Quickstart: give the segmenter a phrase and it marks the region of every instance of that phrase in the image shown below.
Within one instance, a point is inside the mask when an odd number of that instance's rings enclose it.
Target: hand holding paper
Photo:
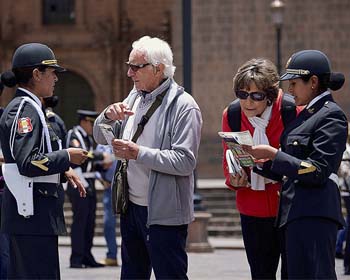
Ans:
[[[259,145],[253,146],[243,145],[242,147],[244,151],[250,154],[256,158],[256,161],[259,162],[263,162],[268,160],[272,160],[274,159],[276,155],[278,150],[275,148],[269,145]]]
[[[105,124],[99,124],[99,127],[102,133],[105,138],[105,139],[110,146],[112,146],[112,140],[117,137],[114,135],[114,131],[112,127],[112,126]]]

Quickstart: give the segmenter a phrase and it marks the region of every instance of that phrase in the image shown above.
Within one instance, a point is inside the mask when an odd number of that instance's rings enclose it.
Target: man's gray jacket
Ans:
[[[177,225],[188,224],[194,219],[193,206],[194,180],[193,172],[196,166],[201,133],[202,119],[200,110],[194,99],[181,87],[172,80],[169,89],[165,96],[161,105],[158,109],[161,113],[157,123],[157,127],[154,132],[156,135],[154,143],[151,147],[140,146],[137,162],[146,165],[151,169],[149,178],[148,207],[148,225],[156,224],[161,225]],[[105,139],[98,125],[102,123],[112,125],[120,138],[123,132],[126,121],[112,121],[105,118],[105,109],[95,121],[94,128],[94,137],[97,143],[102,144],[107,144]],[[134,88],[124,102],[128,103],[131,109],[138,92]],[[147,130],[147,123],[144,129]]]

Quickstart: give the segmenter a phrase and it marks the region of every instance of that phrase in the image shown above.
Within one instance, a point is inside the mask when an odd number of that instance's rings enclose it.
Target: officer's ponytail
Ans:
[[[15,86],[16,86],[17,82],[18,84],[15,74],[11,71],[7,71],[1,74],[1,82],[6,86],[11,88]]]
[[[332,73],[331,73],[329,81],[329,88],[334,91],[339,90],[343,85],[345,81],[345,77],[342,73],[336,72]]]
[[[322,74],[317,75],[317,76],[319,80],[319,90],[318,88],[319,93],[321,93],[329,89],[333,90],[334,91],[339,90],[343,85],[345,81],[345,78],[343,74],[338,72],[334,72],[330,73]],[[303,76],[301,77],[304,82],[306,82],[313,76],[311,75],[306,75],[308,76]]]

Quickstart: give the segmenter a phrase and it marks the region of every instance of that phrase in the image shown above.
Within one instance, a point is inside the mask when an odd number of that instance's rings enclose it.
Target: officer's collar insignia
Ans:
[[[17,128],[19,134],[23,134],[31,132],[33,129],[32,122],[31,124],[31,119],[28,117],[24,117],[26,118],[20,118],[17,122],[18,126],[18,130]]]
[[[51,111],[47,111],[46,114],[47,117],[49,118],[55,116],[55,113]]]
[[[44,164],[48,162],[49,160],[46,156],[45,158],[41,160],[31,161],[31,164],[45,171],[48,171],[49,169],[48,167],[44,165]]]
[[[308,113],[313,114],[315,109],[316,108],[311,107],[313,108],[309,108],[308,111]]]
[[[291,61],[292,57],[290,57],[287,62],[285,68],[289,68],[288,67]]]

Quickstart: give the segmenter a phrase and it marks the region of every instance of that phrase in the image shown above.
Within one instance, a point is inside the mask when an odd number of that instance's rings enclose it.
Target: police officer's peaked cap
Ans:
[[[323,52],[316,50],[304,50],[295,53],[291,56],[287,63],[286,67],[286,71],[280,78],[281,81],[285,80],[289,80],[299,78],[305,76],[309,76],[313,75],[320,76],[324,74],[330,74],[331,72],[330,63],[328,58]]]
[[[79,119],[79,120],[83,120],[83,119],[91,121],[95,121],[95,120],[99,114],[99,113],[95,111],[85,110],[77,110],[78,115]]]
[[[17,48],[13,56],[12,65],[12,69],[29,67],[38,66],[45,66],[52,67],[56,69],[56,71],[61,72],[65,71],[65,69],[61,67],[57,64],[57,61],[53,52],[49,47],[43,44],[39,43],[31,43],[25,44]]]

